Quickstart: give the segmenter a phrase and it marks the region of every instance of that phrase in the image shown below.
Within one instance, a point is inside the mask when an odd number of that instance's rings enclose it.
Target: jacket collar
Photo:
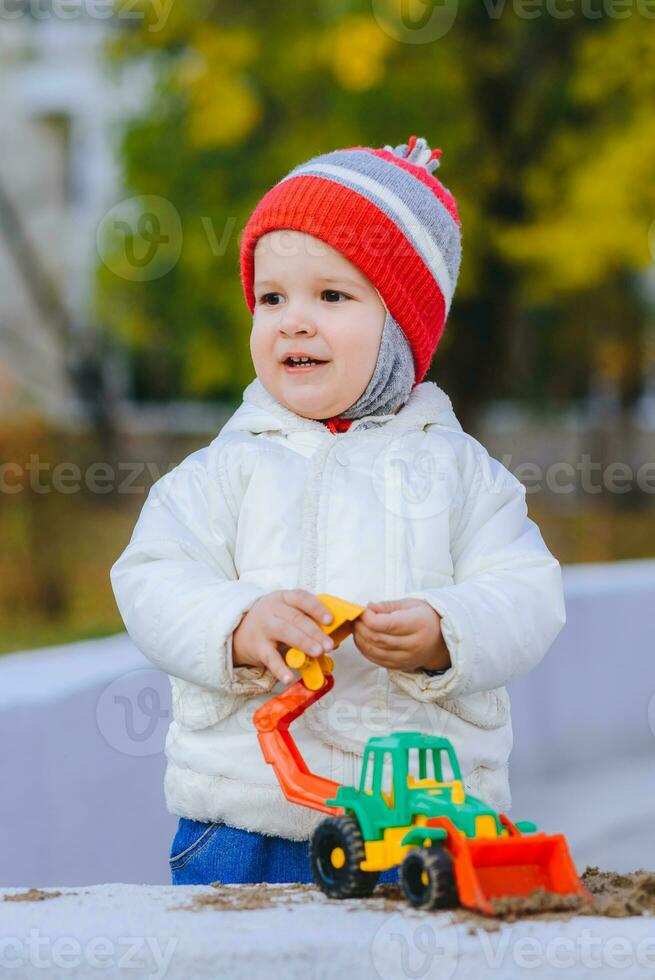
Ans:
[[[280,431],[286,433],[301,431],[318,431],[330,435],[323,423],[317,420],[303,418],[288,410],[270,395],[259,379],[255,378],[244,391],[242,404],[224,425],[222,431],[246,431],[254,434],[266,431]],[[396,414],[369,416],[355,420],[348,431],[340,437],[347,438],[358,431],[364,421],[371,418],[395,431],[411,429],[421,429],[429,425],[438,425],[461,432],[462,428],[453,410],[451,401],[447,394],[433,382],[422,382],[412,390],[407,401]]]

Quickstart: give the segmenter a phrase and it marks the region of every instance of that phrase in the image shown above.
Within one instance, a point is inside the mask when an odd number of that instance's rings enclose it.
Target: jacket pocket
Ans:
[[[224,825],[221,821],[208,824],[198,821],[194,821],[182,818],[172,843],[169,861],[169,867],[171,871],[177,871],[184,867],[190,860],[199,855],[214,838],[219,829]]]
[[[509,721],[510,713],[510,701],[508,693],[504,687],[496,689],[476,692],[471,694],[449,699],[447,698],[436,700],[437,704],[448,712],[477,727],[486,730],[496,729],[504,726]]]
[[[495,769],[481,764],[463,778],[466,791],[500,812],[506,811],[511,805],[511,795],[509,783],[509,773],[507,765],[502,765]]]

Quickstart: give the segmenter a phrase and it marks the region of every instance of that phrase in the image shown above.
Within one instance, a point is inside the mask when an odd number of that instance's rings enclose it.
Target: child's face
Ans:
[[[337,415],[352,405],[366,389],[376,365],[386,313],[384,305],[372,283],[344,256],[314,236],[286,229],[269,232],[258,240],[255,250],[254,292],[256,303],[250,340],[251,353],[257,375],[268,392],[289,410],[305,418],[324,419]],[[293,367],[284,362],[289,354],[306,355],[322,362],[308,367]]]

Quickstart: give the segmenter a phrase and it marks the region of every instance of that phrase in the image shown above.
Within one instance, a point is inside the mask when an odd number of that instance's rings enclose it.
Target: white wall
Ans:
[[[565,832],[573,845],[574,856],[580,865],[593,864],[620,870],[655,867],[655,645],[653,641],[653,611],[655,607],[655,561],[630,561],[564,567],[567,623],[548,655],[537,668],[511,686],[515,738],[510,767],[513,795],[512,817],[534,819],[544,830]]]
[[[3,842],[0,881],[5,885],[91,884],[95,882],[168,883],[168,848],[177,822],[165,809],[163,790],[164,759],[162,750],[170,710],[168,678],[149,664],[123,633],[111,638],[0,657],[0,768],[3,790],[0,800],[0,838]]]

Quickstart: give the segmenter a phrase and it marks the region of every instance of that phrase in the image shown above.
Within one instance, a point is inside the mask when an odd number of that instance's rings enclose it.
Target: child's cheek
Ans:
[[[259,330],[255,327],[251,333],[250,338],[250,348],[251,356],[256,372],[260,377],[268,375],[277,366],[277,362],[273,352],[271,343],[263,330]]]

